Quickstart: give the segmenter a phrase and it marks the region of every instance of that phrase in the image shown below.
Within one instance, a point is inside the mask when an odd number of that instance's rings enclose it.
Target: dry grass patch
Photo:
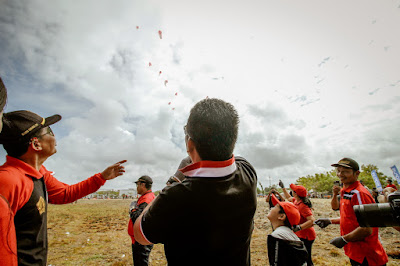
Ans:
[[[77,204],[59,205],[49,205],[48,223],[49,245],[49,252],[48,263],[52,265],[110,265],[115,266],[132,265],[131,240],[127,233],[128,215],[130,200],[79,200]],[[316,227],[317,237],[313,246],[313,260],[315,265],[350,265],[350,264],[342,249],[337,249],[329,244],[329,240],[339,235],[339,226],[331,225],[324,229]],[[251,248],[251,257],[252,265],[268,265],[266,238],[272,229],[267,218],[268,205],[263,199],[259,199],[255,219],[255,226],[252,237]],[[388,265],[400,265],[400,243],[399,239],[400,233],[391,228],[381,228],[380,233],[383,245],[390,257]],[[337,217],[338,213],[331,210],[329,199],[312,199],[315,217]],[[150,265],[167,265],[162,244],[156,244],[151,252]]]

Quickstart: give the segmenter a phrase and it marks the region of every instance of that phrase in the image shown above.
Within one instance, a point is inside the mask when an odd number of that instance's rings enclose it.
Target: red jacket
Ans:
[[[68,185],[57,180],[53,175],[53,173],[42,166],[39,171],[22,161],[7,155],[5,164],[0,167],[0,202],[0,265],[18,265],[17,250],[17,233],[14,223],[14,218],[18,212],[31,198],[34,187],[34,180],[39,180],[43,178],[46,188],[48,203],[61,204],[70,203],[98,190],[105,182],[100,173],[74,185]],[[32,208],[32,212],[39,212],[41,216],[47,209],[47,202],[42,200],[38,204],[36,210]],[[45,239],[46,248],[47,246],[47,225],[45,224],[45,229],[41,236]],[[43,250],[44,254],[43,262],[47,260],[47,250]],[[31,216],[26,216],[26,220],[30,220]]]
[[[130,211],[130,217],[128,225],[128,234],[130,235],[133,245],[135,242],[134,236],[133,225],[134,221],[139,217],[142,212],[150,202],[154,200],[155,196],[153,192],[149,190],[139,198],[136,204],[134,209]]]

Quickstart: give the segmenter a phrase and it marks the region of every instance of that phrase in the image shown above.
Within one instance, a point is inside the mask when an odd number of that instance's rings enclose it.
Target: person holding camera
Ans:
[[[293,196],[288,193],[282,181],[280,179],[279,185],[283,190],[284,195],[287,200],[292,203],[298,208],[300,215],[300,220],[298,224],[294,225],[293,230],[300,239],[304,244],[308,253],[307,266],[314,265],[312,261],[312,246],[315,240],[316,236],[315,230],[313,226],[315,219],[313,215],[312,208],[312,204],[310,200],[307,196],[307,191],[305,187],[300,185],[290,184]]]
[[[271,209],[275,206],[272,201],[272,195],[276,195],[274,196],[280,201],[284,199],[284,198],[279,192],[274,189],[271,189],[271,190],[268,194],[266,198],[266,202],[269,203],[269,208]]]
[[[320,218],[314,223],[323,228],[331,224],[340,224],[340,230],[341,236],[333,238],[329,243],[339,248],[344,248],[345,254],[349,257],[351,265],[385,265],[388,261],[388,257],[379,239],[378,228],[360,227],[352,206],[358,205],[375,203],[374,199],[366,188],[359,183],[358,178],[360,173],[358,163],[354,160],[350,158],[343,158],[337,163],[331,165],[336,168],[336,173],[344,187],[340,191],[341,200],[340,205],[340,218]]]
[[[149,258],[150,253],[154,245],[142,245],[136,241],[135,241],[133,229],[133,225],[136,220],[147,206],[154,200],[155,196],[152,190],[152,180],[150,176],[144,175],[139,178],[135,183],[137,187],[137,192],[140,196],[138,200],[131,203],[130,216],[128,227],[128,234],[130,235],[132,242],[132,250],[133,264],[137,266],[147,266]]]
[[[186,150],[191,159],[190,164],[180,169],[185,179],[180,183],[176,183],[164,189],[134,223],[134,235],[136,240],[144,245],[163,242],[168,265],[250,265],[250,243],[254,224],[253,220],[257,203],[256,191],[257,187],[257,175],[251,164],[243,158],[232,155],[238,135],[239,116],[233,105],[219,99],[206,98],[198,103],[191,109],[187,124],[184,128]]]

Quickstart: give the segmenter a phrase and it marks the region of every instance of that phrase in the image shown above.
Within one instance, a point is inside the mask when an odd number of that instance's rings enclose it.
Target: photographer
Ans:
[[[271,189],[271,190],[268,194],[266,198],[266,202],[269,203],[270,209],[274,207],[274,205],[272,201],[272,197],[270,196],[275,195],[276,197],[279,201],[283,201],[284,199],[284,198],[279,192],[274,189]]]
[[[352,159],[348,158],[343,158],[337,163],[331,165],[336,168],[336,172],[343,186],[340,192],[341,199],[340,210],[340,218],[321,218],[314,222],[323,229],[330,224],[340,224],[340,228],[341,236],[331,240],[329,243],[339,248],[344,247],[345,254],[349,257],[351,265],[385,265],[388,261],[388,257],[379,239],[378,228],[360,227],[353,209],[354,205],[370,204],[375,202],[368,190],[357,181],[360,172],[358,163]]]

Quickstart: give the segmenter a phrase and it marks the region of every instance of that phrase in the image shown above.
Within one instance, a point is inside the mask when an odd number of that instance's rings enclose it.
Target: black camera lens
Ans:
[[[373,204],[357,205],[353,206],[358,222],[361,227],[382,227],[399,226],[399,221],[395,218],[395,213],[389,203],[381,203],[377,204]]]

